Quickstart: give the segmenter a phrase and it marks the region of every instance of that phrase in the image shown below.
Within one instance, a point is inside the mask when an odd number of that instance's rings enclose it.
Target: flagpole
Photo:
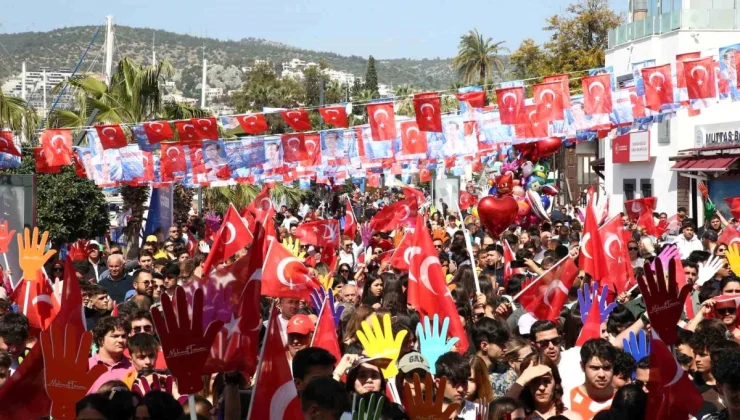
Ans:
[[[570,258],[570,256],[566,256],[555,264],[541,275],[534,281],[528,285],[512,298],[512,301],[515,301],[530,288],[546,275],[548,274],[567,258]]]
[[[5,272],[8,277],[9,281],[12,287],[12,279],[11,275],[7,273],[7,270],[10,268],[7,257],[7,253],[3,253],[4,260],[5,264]]]
[[[258,361],[258,365],[256,369],[255,374],[259,375],[261,369],[263,358],[264,352],[266,345],[269,332],[269,327],[272,320],[273,309],[275,304],[273,301],[270,307],[270,316],[268,319],[268,331],[266,331],[265,338],[259,353]],[[254,406],[255,391],[256,389],[258,377],[253,386],[252,391],[248,413],[246,419],[249,420]]]
[[[325,297],[318,315],[317,322],[317,329],[320,324],[321,318],[327,304],[328,299]],[[312,347],[316,336],[316,331],[314,331],[314,333],[312,337],[311,342],[309,346]],[[262,360],[262,356],[260,354],[260,360]],[[331,293],[331,291],[327,291],[327,293]],[[250,407],[251,409],[251,404]]]
[[[481,293],[478,275],[476,268],[477,264],[474,257],[471,241],[470,237],[464,222],[462,213],[458,204],[457,208],[457,212],[461,222],[462,226],[462,230],[465,238],[467,251],[471,260],[472,264],[472,269],[477,293]]]

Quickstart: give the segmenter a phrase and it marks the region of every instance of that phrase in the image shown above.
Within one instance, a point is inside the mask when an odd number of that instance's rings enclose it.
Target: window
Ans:
[[[642,197],[651,197],[653,196],[652,189],[652,183],[651,179],[641,179],[640,182],[640,190]]]
[[[596,158],[592,155],[580,155],[577,157],[578,165],[578,185],[594,185],[597,181],[597,174],[592,170],[591,164]]]
[[[636,180],[634,179],[624,179],[623,182],[623,189],[625,200],[631,200],[635,198]]]

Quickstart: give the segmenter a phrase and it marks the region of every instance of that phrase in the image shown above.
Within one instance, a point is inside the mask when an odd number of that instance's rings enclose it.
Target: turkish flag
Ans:
[[[601,336],[601,331],[600,327],[601,325],[599,305],[599,296],[597,295],[592,304],[589,310],[586,318],[583,322],[582,328],[575,344],[575,346],[583,346],[588,340],[595,339],[599,339]],[[592,287],[596,287],[597,283],[592,283]]]
[[[689,53],[680,54],[676,55],[676,65],[677,87],[680,88],[687,88],[685,76],[684,78],[683,62],[687,60],[700,58],[701,54],[700,52],[693,52]]]
[[[392,102],[386,102],[384,103],[371,103],[366,106],[371,129],[371,133],[373,141],[395,140],[397,136],[395,124],[395,114]]]
[[[438,256],[438,252],[434,247],[432,239],[421,215],[416,215],[416,230],[414,234],[413,245],[409,252],[410,268],[407,294],[408,300],[419,313],[421,320],[425,316],[433,317],[436,313],[440,319],[450,318],[449,335],[453,337],[458,337],[457,351],[462,355],[467,351],[469,344],[465,330],[460,320],[456,306],[447,285]]]
[[[152,152],[142,151],[143,176],[136,181],[141,183],[152,182],[154,181],[154,158]]]
[[[425,93],[415,94],[413,100],[416,118],[416,122],[420,130],[426,132],[442,132],[441,110],[440,97],[438,92],[431,92],[429,93]]]
[[[661,66],[651,67],[641,69],[645,91],[645,104],[647,108],[657,112],[661,109],[662,105],[667,104],[672,104],[674,100],[673,93],[673,88],[671,76],[671,64],[666,64]]]
[[[38,270],[35,279],[22,279],[13,292],[11,296],[11,300],[18,305],[19,311],[27,317],[31,327],[42,330],[46,330],[59,311],[60,307],[59,303],[51,287],[45,277],[42,271]]]
[[[457,99],[461,102],[465,102],[473,108],[482,108],[485,106],[486,98],[486,92],[482,90],[480,91],[469,92],[463,93],[456,93]]]
[[[163,177],[169,180],[173,179],[177,172],[178,176],[183,175],[187,170],[186,156],[185,153],[184,148],[181,144],[175,143],[163,143],[161,150],[160,167]]]
[[[524,87],[511,87],[509,88],[496,89],[496,93],[501,123],[511,125],[517,124],[521,118],[521,116],[525,114]]]
[[[419,181],[423,183],[424,182],[429,182],[431,179],[431,171],[425,166],[420,169],[419,176]]]
[[[248,115],[240,115],[236,116],[236,118],[245,133],[255,135],[263,133],[268,130],[268,125],[266,120],[263,114],[250,114]]]
[[[205,165],[203,157],[203,149],[198,147],[188,147],[188,152],[191,162],[191,171],[194,179],[199,180],[205,181],[205,175],[208,171]]]
[[[507,286],[509,280],[514,273],[515,275],[515,269],[511,267],[511,263],[516,259],[515,255],[510,246],[508,241],[503,241],[503,245],[504,251],[503,255],[504,271],[504,283],[503,287]]]
[[[262,190],[255,198],[247,207],[250,213],[252,213],[257,220],[265,224],[266,219],[270,213],[275,211],[274,206],[271,200],[269,187],[265,185]]]
[[[466,210],[477,203],[477,197],[469,192],[460,189],[459,194],[459,201],[458,205],[461,210]]]
[[[655,224],[654,218],[652,212],[643,212],[640,216],[637,221],[637,225],[643,228],[647,234],[653,236],[657,236],[658,232],[658,228]]]
[[[354,240],[356,236],[358,226],[356,218],[349,199],[346,203],[345,217],[344,222],[344,234]]]
[[[279,113],[283,119],[293,130],[298,131],[304,131],[311,130],[312,128],[309,116],[305,109],[290,109],[292,110],[280,111]]]
[[[427,137],[426,132],[420,130],[416,122],[412,121],[407,121],[400,124],[401,134],[401,148],[402,154],[410,155],[411,154],[416,154],[427,153]]]
[[[662,418],[669,419],[679,419],[697,415],[702,406],[704,401],[702,396],[692,381],[675,358],[674,354],[652,329],[652,337],[650,341],[650,353],[648,391],[645,418],[658,419]]]
[[[317,287],[310,276],[307,268],[275,239],[272,238],[267,241],[268,245],[268,249],[262,269],[262,281],[261,294],[264,296],[278,298],[282,297],[308,300],[310,292]]]
[[[580,244],[579,267],[591,275],[595,281],[600,281],[607,273],[607,267],[604,254],[604,250],[598,227],[598,221],[596,217],[593,205],[587,205],[584,225],[583,236]]]
[[[683,62],[684,77],[686,81],[689,99],[700,99],[713,98],[717,96],[715,84],[714,63],[712,57],[704,57],[704,58],[688,60]]]
[[[403,226],[409,225],[416,218],[418,207],[416,199],[405,199],[396,202],[383,208],[377,213],[373,217],[370,221],[370,227],[377,232],[391,231]]]
[[[731,225],[727,225],[723,230],[721,234],[718,239],[718,243],[724,243],[728,245],[729,248],[734,243],[740,243],[740,231]]]
[[[571,101],[569,89],[569,75],[565,74],[561,74],[557,75],[544,76],[543,80],[544,83],[559,81],[561,84],[563,96],[563,106],[566,108],[570,108],[571,104]]]
[[[533,86],[533,93],[536,105],[537,116],[541,122],[547,122],[555,120],[564,120],[564,108],[562,84],[559,80],[550,82],[537,84]]]
[[[339,346],[339,342],[334,321],[332,308],[328,307],[330,303],[329,299],[325,299],[318,317],[317,324],[312,338],[311,347],[316,347],[325,349],[335,357],[337,362],[343,357]]]
[[[193,118],[190,120],[199,136],[201,140],[218,140],[219,136],[217,123],[215,117],[209,117],[207,118]]]
[[[174,122],[175,128],[178,134],[180,142],[187,145],[202,145],[202,139],[199,132],[196,127],[191,120],[181,120]]]
[[[302,166],[316,166],[321,165],[322,157],[320,143],[320,135],[317,133],[313,134],[304,134],[304,143],[306,151],[307,157],[304,161],[300,162]]]
[[[635,86],[628,88],[633,118],[637,119],[638,118],[645,118],[646,116],[645,105],[643,101],[643,97],[637,95]]]
[[[651,213],[656,209],[657,203],[657,197],[647,197],[625,201],[625,209],[628,216],[630,220],[637,220],[642,214],[646,212]]]
[[[345,106],[331,106],[327,107],[319,108],[318,110],[324,121],[327,124],[337,128],[348,128],[348,121]]]
[[[516,133],[521,133],[523,138],[540,138],[548,136],[548,122],[542,122],[537,116],[536,105],[529,105],[525,107],[525,113],[519,114],[520,121],[515,127]]]
[[[339,225],[339,220],[331,219],[308,222],[305,222],[298,225],[295,233],[295,237],[300,240],[302,244],[307,244],[317,246],[323,246],[327,243],[331,243],[338,247],[340,238]]]
[[[43,147],[38,147],[33,149],[33,152],[36,165],[36,173],[60,173],[61,171],[60,166],[55,166],[51,167],[48,165],[46,155]]]
[[[404,186],[402,189],[403,195],[404,193],[405,198],[410,199],[416,200],[419,205],[426,203],[426,197],[424,196],[424,192],[414,187],[408,186]]]
[[[524,287],[524,288],[514,299],[519,301],[526,310],[539,320],[548,320],[556,322],[567,299],[568,293],[579,271],[572,258],[565,257],[539,277]]]
[[[217,265],[233,256],[240,250],[252,243],[254,238],[247,225],[234,206],[230,204],[219,229],[215,234],[211,250],[206,259],[203,269],[203,273],[209,273],[211,266]]]
[[[65,129],[46,129],[41,136],[41,142],[48,167],[55,167],[69,165],[72,163],[71,157],[72,151],[72,135],[71,130]]]
[[[20,157],[22,157],[22,154],[19,149],[15,146],[13,132],[9,131],[0,131],[0,153],[5,153]]]
[[[128,142],[127,137],[121,126],[117,124],[111,124],[107,125],[96,125],[95,127],[103,149],[115,149],[125,147]]]
[[[409,269],[411,255],[410,254],[413,243],[413,234],[407,232],[403,237],[397,248],[394,251],[390,259],[390,264],[399,270],[404,271],[408,271]]]
[[[51,402],[45,390],[44,371],[44,366],[40,343],[36,343],[15,372],[0,389],[0,406],[4,408],[3,418],[10,420],[22,420],[49,416]],[[79,283],[76,278],[74,266],[69,258],[65,262],[65,280],[62,287],[61,303],[56,315],[51,323],[63,328],[67,325],[74,325],[81,336],[85,329],[85,324],[82,309],[82,297]],[[33,405],[27,402],[34,401]]]
[[[613,284],[616,292],[619,293],[629,290],[635,283],[634,275],[628,269],[631,265],[627,248],[626,243],[623,239],[624,235],[624,231],[621,217],[615,216],[599,228],[599,233],[601,241],[600,245],[605,254],[605,260],[607,272],[605,278],[605,282]]]
[[[252,404],[249,410],[248,419],[268,419],[275,420],[304,419],[303,414],[299,397],[298,397],[290,366],[287,359],[285,347],[282,340],[277,308],[273,305],[270,315],[265,340],[260,356],[260,360],[252,397]]]
[[[150,144],[154,144],[174,139],[174,133],[170,124],[166,121],[157,121],[153,122],[146,122],[142,123],[145,133]]]
[[[367,186],[369,187],[376,188],[380,187],[380,174],[368,174],[367,179]]]
[[[304,134],[300,133],[293,133],[291,134],[285,134],[281,136],[281,141],[283,149],[283,158],[285,162],[298,162],[306,160],[308,158],[308,154],[306,150],[305,139]]]
[[[729,210],[732,215],[732,217],[736,219],[740,219],[740,197],[727,197],[729,198],[724,198],[724,200],[728,206]]]
[[[598,74],[598,75],[583,77],[582,84],[584,100],[584,111],[586,115],[605,114],[610,114],[612,110],[611,79],[611,74]]]

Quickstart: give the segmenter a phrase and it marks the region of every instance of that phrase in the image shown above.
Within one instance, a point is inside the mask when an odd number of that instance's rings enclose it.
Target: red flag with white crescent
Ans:
[[[240,250],[251,244],[254,238],[243,218],[239,216],[238,212],[232,204],[230,204],[223,221],[219,229],[215,234],[213,243],[211,247],[211,251],[208,255],[204,264],[203,273],[209,273],[211,267],[219,264],[234,255]]]
[[[402,239],[400,243],[391,256],[390,261],[391,265],[399,270],[404,271],[408,271],[409,269],[411,255],[410,254],[413,243],[413,233],[407,232]]]
[[[152,144],[160,143],[163,141],[174,140],[174,133],[170,124],[166,121],[155,121],[153,122],[146,122],[142,123],[145,132],[149,143]]]
[[[456,98],[461,102],[466,102],[470,106],[474,108],[482,108],[485,106],[486,98],[486,92],[481,90],[481,91],[468,92],[464,93],[456,93]]]
[[[262,350],[255,384],[253,388],[252,402],[248,414],[248,419],[265,419],[276,420],[303,419],[303,413],[287,357],[281,334],[277,308],[273,306],[270,316]]]
[[[107,125],[95,125],[96,130],[103,149],[115,149],[125,147],[128,143],[126,135],[122,128],[119,124],[111,124]]]
[[[13,132],[9,131],[0,131],[0,153],[5,153],[20,157],[22,157],[20,150],[15,146]]]
[[[366,105],[366,107],[370,124],[372,139],[376,141],[395,140],[397,137],[395,123],[395,113],[392,102],[387,102],[383,103],[373,103]]]
[[[283,149],[283,158],[285,162],[298,162],[306,160],[308,156],[305,143],[305,138],[303,133],[292,133],[290,134],[283,134],[281,137],[281,141]]]
[[[633,118],[646,118],[645,104],[642,96],[637,95],[636,89],[637,88],[633,87],[628,88]]]
[[[235,116],[238,122],[245,133],[255,135],[265,133],[268,129],[268,125],[266,120],[263,114],[249,114],[247,115],[241,115]]]
[[[459,190],[459,196],[458,205],[461,210],[466,210],[477,203],[477,197],[469,192],[463,190]]]
[[[348,128],[348,121],[345,106],[330,106],[328,107],[323,107],[318,109],[321,116],[325,123],[332,126],[336,128]]]
[[[346,205],[344,224],[344,234],[354,240],[356,236],[358,227],[356,217],[354,213],[353,209],[349,200],[347,200]]]
[[[673,87],[671,75],[671,64],[664,64],[666,65],[645,68],[641,69],[642,76],[645,89],[645,106],[649,109],[658,112],[664,104],[672,104],[674,100],[673,91]]]
[[[417,199],[413,198],[398,201],[390,205],[385,207],[375,214],[370,221],[370,227],[377,232],[391,231],[400,227],[409,225],[415,221],[418,209]]]
[[[524,289],[513,299],[519,301],[524,309],[526,310],[539,320],[548,320],[556,322],[567,299],[568,293],[579,271],[573,259],[569,257],[565,257],[557,263],[542,275],[525,286]]]
[[[695,59],[700,58],[701,54],[700,52],[690,52],[692,53],[677,54],[675,60],[676,66],[676,70],[677,88],[686,88],[686,80],[684,76],[683,66],[683,62],[690,59]]]
[[[727,225],[723,230],[721,234],[718,239],[718,243],[724,243],[728,245],[728,248],[734,244],[738,244],[740,247],[740,230],[739,230],[731,225]]]
[[[217,123],[215,117],[208,117],[206,118],[193,118],[190,120],[199,136],[203,140],[218,140],[219,136]]]
[[[562,83],[558,81],[542,83],[533,85],[533,93],[536,104],[537,115],[540,121],[545,122],[564,119],[564,104],[562,88]]]
[[[32,328],[43,330],[47,329],[59,311],[60,305],[51,287],[45,277],[42,271],[38,270],[35,279],[22,279],[13,292],[10,299],[17,304],[20,312],[28,318],[29,324]]]
[[[339,245],[339,221],[335,219],[328,219],[322,220],[301,223],[298,225],[294,236],[304,244],[308,244],[316,246],[322,246],[327,243],[332,243],[337,249]]]
[[[605,114],[610,114],[612,111],[611,74],[597,74],[599,75],[587,76],[582,79],[582,86],[584,98],[584,111],[586,115]]]
[[[523,87],[511,87],[496,90],[497,101],[499,110],[500,120],[502,124],[513,125],[519,123],[521,116],[525,114],[525,95]]]
[[[161,149],[160,168],[163,180],[173,180],[177,174],[177,176],[183,176],[187,170],[186,154],[182,145],[178,143],[163,143]]]
[[[424,132],[442,132],[441,109],[439,92],[431,92],[425,93],[415,94],[413,100],[417,126],[418,124],[418,129]]]
[[[312,128],[309,116],[305,109],[290,109],[292,110],[280,111],[279,113],[283,119],[293,130],[298,131],[307,131],[312,129]]]
[[[560,75],[555,75],[545,76],[542,81],[546,83],[549,82],[558,81],[561,83],[563,98],[563,106],[566,108],[570,108],[571,102],[569,87],[569,74],[558,74]]]
[[[652,213],[656,209],[657,203],[657,197],[645,197],[641,198],[630,200],[625,201],[625,209],[628,216],[630,220],[637,220],[642,214],[647,212]]]
[[[254,216],[256,220],[264,224],[271,210],[274,211],[274,206],[271,199],[269,187],[265,185],[262,190],[247,207],[247,208]]]
[[[426,316],[433,317],[436,313],[441,319],[450,318],[449,335],[460,338],[456,348],[460,354],[464,354],[469,346],[467,335],[461,321],[454,301],[448,288],[438,255],[429,232],[420,214],[416,216],[416,230],[413,236],[413,244],[409,251],[410,268],[408,286],[408,300],[419,313],[421,317]]]
[[[627,267],[631,268],[629,254],[627,248],[627,244],[624,240],[624,231],[621,217],[615,216],[599,228],[599,233],[601,241],[600,245],[604,252],[607,274],[601,284],[613,284],[617,294],[628,290],[635,284],[634,274]]]
[[[685,78],[689,99],[702,99],[713,98],[717,96],[714,69],[714,62],[712,57],[706,57],[699,59],[687,60],[683,62],[684,78]]]
[[[37,173],[61,173],[61,166],[49,166],[47,162],[46,154],[43,147],[37,147],[33,149],[34,158],[36,165],[35,165]]]
[[[202,145],[202,139],[199,132],[196,127],[191,120],[180,120],[174,122],[175,128],[178,134],[180,142],[187,145]]]
[[[583,236],[580,244],[579,265],[583,270],[590,274],[595,281],[600,281],[607,273],[606,262],[604,256],[604,249],[598,227],[598,222],[595,215],[594,206],[591,204],[586,206],[586,213],[584,225]]]
[[[308,270],[303,263],[294,256],[278,242],[275,238],[268,239],[268,248],[262,269],[262,277],[261,294],[264,296],[279,298],[309,299],[310,292],[317,287],[311,278]]]
[[[72,164],[72,135],[71,130],[65,129],[54,130],[48,129],[43,132],[41,138],[41,142],[46,160],[48,166],[53,167],[63,166]]]
[[[412,121],[407,121],[400,124],[401,134],[401,149],[402,153],[407,155],[414,154],[427,154],[427,134],[419,128],[416,122]]]
[[[740,219],[740,197],[728,197],[723,199],[726,203],[733,218],[738,219]]]
[[[316,347],[325,349],[335,357],[338,363],[342,356],[335,327],[332,308],[328,307],[330,302],[327,298],[323,304],[317,320],[316,327],[312,338],[311,347]]]

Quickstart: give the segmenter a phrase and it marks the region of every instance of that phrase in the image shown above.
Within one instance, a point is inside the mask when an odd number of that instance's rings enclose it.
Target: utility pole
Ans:
[[[201,104],[201,108],[205,110],[206,104],[206,99],[207,77],[207,61],[205,57],[205,46],[203,46],[203,54],[202,77],[202,81]]]
[[[43,70],[42,86],[43,92],[43,101],[42,114],[44,118],[47,118],[47,75],[45,67]]]
[[[21,94],[21,98],[25,101],[27,97],[26,88],[26,64],[25,60],[22,64],[21,86],[22,90]],[[26,135],[26,123],[25,116],[22,117],[21,140],[21,144],[25,144],[26,140],[25,133]]]
[[[106,36],[105,40],[106,50],[105,73],[105,80],[108,85],[111,79],[112,72],[113,46],[113,37],[112,16],[106,16]]]
[[[319,73],[320,82],[319,85],[319,104],[322,108],[324,106],[325,98],[325,81],[320,72]],[[323,118],[319,119],[320,123],[320,129],[323,129]]]

